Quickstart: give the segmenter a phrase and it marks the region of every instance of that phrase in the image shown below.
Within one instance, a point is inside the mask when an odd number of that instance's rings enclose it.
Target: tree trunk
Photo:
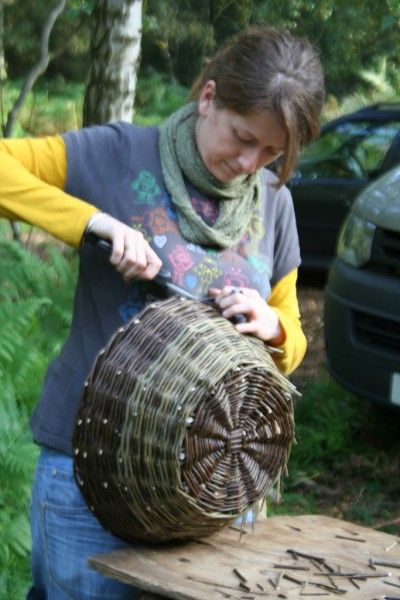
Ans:
[[[0,80],[2,81],[6,79],[6,67],[4,53],[4,5],[3,0],[0,0]]]
[[[142,17],[142,0],[98,0],[93,14],[94,26],[91,42],[91,61],[88,81],[85,94],[83,117],[84,126],[115,120],[123,120],[131,122],[133,117],[136,80],[140,56],[140,52]]]

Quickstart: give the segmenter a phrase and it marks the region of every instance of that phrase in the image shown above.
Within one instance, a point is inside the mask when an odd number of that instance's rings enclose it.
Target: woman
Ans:
[[[40,400],[31,422],[34,440],[42,446],[33,492],[32,509],[33,550],[32,563],[34,583],[28,598],[80,599],[123,598],[133,597],[132,589],[102,577],[86,568],[87,556],[125,545],[103,530],[86,507],[72,478],[71,438],[74,417],[83,381],[96,355],[116,329],[155,297],[156,289],[151,281],[163,264],[172,274],[174,282],[199,296],[211,294],[225,318],[244,313],[246,322],[235,325],[240,332],[250,334],[281,350],[274,357],[279,368],[289,374],[302,359],[306,344],[301,328],[296,293],[296,277],[300,260],[293,208],[288,190],[283,185],[293,168],[299,148],[318,134],[318,118],[324,98],[322,69],[309,43],[282,32],[259,26],[240,34],[212,59],[193,88],[194,101],[181,109],[159,128],[139,128],[123,122],[68,133],[63,137],[2,142],[0,147],[11,168],[2,180],[2,208],[4,216],[16,216],[39,225],[70,244],[79,245],[87,220],[91,230],[113,241],[112,267],[100,252],[84,245],[80,249],[80,271],[70,335],[58,358],[49,367]],[[278,177],[263,167],[281,158]],[[81,202],[77,198],[93,203],[101,212]]]

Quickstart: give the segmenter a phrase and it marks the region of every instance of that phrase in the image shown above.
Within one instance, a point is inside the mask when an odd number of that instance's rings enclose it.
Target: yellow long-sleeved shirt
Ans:
[[[0,140],[0,217],[24,221],[40,227],[59,239],[75,247],[79,246],[88,220],[97,211],[95,207],[68,194],[63,191],[67,170],[67,160],[64,140],[59,136],[36,139]],[[281,347],[282,353],[273,355],[276,364],[283,373],[289,374],[297,367],[303,358],[306,350],[306,341],[301,325],[296,290],[297,268],[278,281],[272,288],[268,303],[277,313],[284,333]]]
[[[78,247],[90,216],[98,210],[93,206],[63,192],[67,170],[65,146],[63,140],[60,136],[35,139],[0,140],[0,217],[24,221],[40,227],[67,244]]]

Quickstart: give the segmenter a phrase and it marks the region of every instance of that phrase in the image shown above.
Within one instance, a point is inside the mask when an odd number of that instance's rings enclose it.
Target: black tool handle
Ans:
[[[109,256],[111,255],[112,251],[112,246],[111,242],[100,237],[96,233],[90,232],[85,233],[84,238],[84,243],[97,248]]]
[[[96,248],[104,252],[108,256],[110,256],[112,252],[112,246],[111,242],[100,237],[96,234],[92,232],[87,232],[84,236],[84,243]],[[171,276],[170,272],[165,269],[161,269],[155,279],[156,282],[160,285],[166,285],[167,280],[169,280]]]
[[[97,248],[109,256],[112,254],[112,246],[111,242],[100,237],[93,232],[88,231],[84,236],[84,243]],[[156,283],[164,287],[172,287],[174,285],[168,281],[172,278],[170,272],[162,268],[155,278]],[[247,321],[246,316],[242,314],[237,314],[230,318],[230,321],[235,324],[243,323]],[[180,293],[180,288],[177,288],[178,292],[176,293]]]

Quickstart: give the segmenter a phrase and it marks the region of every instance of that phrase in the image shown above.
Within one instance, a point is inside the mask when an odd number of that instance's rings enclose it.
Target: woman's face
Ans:
[[[254,172],[258,169],[271,163],[283,153],[286,142],[286,132],[278,116],[274,111],[242,115],[229,109],[217,108],[215,104],[215,81],[209,80],[203,88],[199,101],[199,117],[196,129],[196,142],[203,161],[212,175],[222,182],[229,182],[240,175],[246,175]]]

